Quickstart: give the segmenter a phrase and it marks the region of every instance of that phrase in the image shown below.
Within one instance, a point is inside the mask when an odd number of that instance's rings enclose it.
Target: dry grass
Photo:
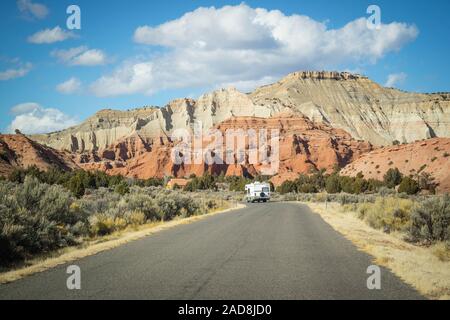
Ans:
[[[363,203],[358,205],[358,217],[362,219],[372,227],[376,229],[381,229],[385,228],[391,231],[406,231],[410,225],[410,213],[415,203],[409,199],[402,199],[391,197],[378,197],[374,203]]]
[[[450,260],[448,249],[442,243],[428,248],[415,246],[402,240],[403,234],[397,233],[386,234],[378,230],[372,228],[357,217],[357,213],[348,211],[343,211],[339,204],[329,204],[327,209],[324,204],[314,203],[304,203],[321,216],[326,222],[352,242],[361,250],[373,256],[376,263],[380,265],[388,268],[404,281],[414,287],[422,294],[431,299],[450,299]]]
[[[432,246],[431,249],[432,253],[441,261],[445,262],[449,262],[450,260],[450,251],[449,246],[443,243],[439,243],[437,244]]]
[[[244,208],[245,204],[237,204],[236,207],[224,209],[219,208],[207,214],[194,216],[187,218],[177,218],[168,222],[155,222],[127,229],[113,233],[113,234],[88,241],[77,247],[68,247],[54,253],[50,256],[36,258],[26,262],[26,267],[21,268],[5,272],[0,274],[0,284],[11,282],[33,274],[53,268],[57,266],[105,251],[142,238],[158,232],[172,228],[180,225],[192,223],[214,215]]]

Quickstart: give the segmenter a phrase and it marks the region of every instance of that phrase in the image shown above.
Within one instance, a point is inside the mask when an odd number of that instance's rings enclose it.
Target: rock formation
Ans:
[[[79,125],[59,132],[30,136],[36,143],[20,134],[16,136],[4,136],[0,143],[0,173],[16,166],[24,167],[33,163],[45,169],[52,165],[69,169],[78,166],[90,170],[100,169],[112,174],[121,174],[128,177],[145,178],[167,176],[184,177],[192,174],[201,175],[206,172],[230,175],[259,175],[264,167],[262,163],[251,163],[249,152],[245,152],[245,160],[227,164],[173,164],[171,154],[177,143],[172,136],[179,129],[190,131],[200,122],[204,130],[217,128],[222,134],[228,129],[280,130],[280,162],[279,171],[272,181],[278,184],[288,179],[295,179],[299,173],[306,173],[313,169],[325,169],[330,172],[335,165],[346,166],[342,173],[354,175],[362,170],[366,177],[380,178],[388,168],[397,166],[406,174],[429,170],[439,181],[441,190],[447,190],[450,183],[448,160],[443,154],[450,153],[448,141],[450,136],[450,93],[430,94],[409,93],[391,88],[385,88],[363,76],[344,72],[325,72],[305,71],[290,74],[276,83],[258,88],[253,92],[245,94],[231,88],[218,90],[195,99],[178,99],[170,102],[164,107],[147,107],[125,111],[101,110]],[[431,138],[431,140],[375,150],[381,146],[411,142]],[[202,140],[202,146],[208,145],[208,140]]]
[[[330,172],[335,165],[344,166],[362,154],[373,149],[370,143],[355,140],[347,133],[340,129],[335,129],[323,124],[317,124],[304,117],[288,114],[283,114],[269,118],[245,117],[233,117],[214,126],[224,138],[221,158],[225,163],[226,153],[225,138],[227,130],[242,130],[246,133],[250,128],[257,132],[261,129],[266,129],[269,138],[272,129],[278,129],[280,133],[280,150],[279,155],[280,163],[278,175],[280,181],[285,176],[302,173],[308,173],[312,169],[325,169]],[[242,161],[225,164],[185,164],[177,165],[173,163],[171,153],[176,143],[167,138],[153,139],[145,139],[137,135],[133,135],[96,152],[91,153],[80,158],[80,166],[87,169],[100,169],[112,174],[120,174],[131,177],[145,178],[169,176],[184,177],[194,174],[201,175],[206,172],[218,174],[222,173],[228,176],[233,175],[248,175],[255,176],[262,173],[263,163],[249,161],[249,139],[245,139],[245,156]],[[208,138],[201,142],[205,149],[211,142]],[[233,152],[237,153],[237,145]]]
[[[107,147],[119,139],[135,133],[145,139],[169,136],[176,129],[192,128],[194,121],[201,121],[204,128],[210,128],[232,117],[256,117],[269,118],[281,112],[289,112],[348,131],[355,139],[365,140],[377,146],[390,145],[396,140],[401,143],[436,137],[450,137],[450,94],[429,94],[409,93],[390,88],[384,88],[366,77],[343,72],[296,72],[287,76],[275,84],[261,87],[248,94],[241,93],[235,89],[223,89],[203,95],[198,99],[178,99],[161,108],[151,107],[125,111],[102,110],[78,126],[59,132],[32,136],[34,140],[57,149],[78,152],[94,151]]]
[[[334,127],[341,128],[350,133],[354,138],[368,141],[375,145],[391,145],[393,141],[407,142],[436,137],[450,137],[450,94],[429,94],[409,93],[390,88],[385,88],[363,76],[348,73],[326,72],[297,72],[289,75],[277,83],[259,88],[249,95],[255,104],[270,106],[274,105],[286,107],[303,114],[313,120],[327,123]]]

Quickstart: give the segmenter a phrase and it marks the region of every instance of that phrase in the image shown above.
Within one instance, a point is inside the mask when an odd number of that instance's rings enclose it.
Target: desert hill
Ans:
[[[381,148],[365,154],[344,168],[341,172],[342,175],[356,176],[358,172],[362,172],[366,178],[373,178],[382,180],[384,175],[389,168],[398,168],[405,176],[417,176],[423,173],[429,173],[439,185],[437,190],[441,192],[450,192],[450,138],[435,138],[408,144]]]
[[[26,168],[31,166],[35,166],[41,170],[47,170],[53,167],[66,171],[78,168],[78,166],[72,159],[70,154],[47,147],[36,142],[21,134],[15,134],[13,135],[0,135],[0,175],[7,175],[15,168]]]

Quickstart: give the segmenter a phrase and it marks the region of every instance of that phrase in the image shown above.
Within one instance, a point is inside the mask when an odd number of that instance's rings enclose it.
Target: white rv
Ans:
[[[270,200],[270,192],[271,192],[269,183],[254,182],[245,186],[246,198],[245,198],[247,202],[266,202]]]

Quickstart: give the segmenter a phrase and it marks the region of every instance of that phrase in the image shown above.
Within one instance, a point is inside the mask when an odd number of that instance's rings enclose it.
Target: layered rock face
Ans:
[[[405,176],[417,176],[423,172],[431,174],[439,185],[437,189],[440,193],[450,192],[450,138],[436,138],[405,145],[393,146],[378,149],[363,155],[355,161],[345,167],[341,172],[342,175],[356,176],[361,171],[366,178],[373,178],[382,180],[385,173],[391,168],[398,168]]]
[[[78,166],[72,159],[70,154],[47,147],[35,142],[21,134],[17,134],[15,135],[0,135],[0,175],[8,175],[15,168],[26,168],[31,166],[35,166],[41,170],[47,170],[53,167],[66,171],[78,168]]]
[[[78,126],[72,127],[62,131],[47,134],[35,135],[31,136],[32,139],[38,142],[52,147],[56,149],[82,153],[83,152],[97,150],[102,147],[105,147],[134,132],[142,131],[145,126],[157,136],[161,135],[160,128],[160,112],[159,108],[146,107],[129,111],[121,111],[105,109],[98,112]],[[149,126],[150,121],[154,126],[150,130]]]
[[[120,139],[135,133],[145,139],[152,139],[162,137],[168,137],[177,129],[191,129],[196,121],[200,121],[204,128],[211,128],[215,125],[234,116],[244,116],[269,117],[281,111],[281,108],[270,106],[255,106],[248,95],[239,92],[235,89],[223,89],[201,96],[198,100],[188,99],[178,99],[171,102],[163,108],[150,107],[128,111],[102,110],[78,126],[59,132],[40,135],[33,135],[32,139],[55,148],[69,150],[73,152],[80,152],[93,151],[105,148]]]
[[[407,142],[436,137],[450,137],[450,94],[426,94],[410,93],[383,87],[363,76],[348,73],[330,72],[297,72],[291,74],[274,84],[261,87],[248,94],[244,94],[234,89],[222,89],[202,96],[198,99],[177,99],[162,108],[150,107],[126,111],[102,110],[80,125],[60,132],[33,136],[34,140],[60,150],[64,149],[74,152],[93,151],[108,147],[119,139],[135,133],[146,139],[170,136],[173,130],[191,128],[195,121],[201,121],[204,128],[210,128],[232,117],[256,117],[269,118],[281,112],[289,112],[348,131],[355,139],[365,140],[377,146],[390,145],[394,141]]]
[[[350,133],[354,138],[369,141],[375,145],[390,145],[394,141],[407,142],[436,137],[450,137],[450,94],[427,94],[409,93],[390,88],[385,88],[363,76],[348,73],[326,72],[297,72],[289,75],[277,83],[259,88],[249,95],[254,103],[267,106],[274,105],[286,107],[303,114],[313,120],[327,123],[334,127],[341,128]]]
[[[204,161],[200,164],[194,164],[193,158],[191,163],[173,164],[171,151],[177,143],[166,138],[152,139],[145,139],[137,135],[132,136],[126,139],[85,157],[80,166],[87,169],[100,169],[112,174],[120,174],[131,177],[144,178],[169,176],[184,177],[192,174],[201,175],[206,172],[218,174],[233,175],[248,175],[255,176],[262,173],[265,167],[260,158],[255,161],[250,160],[249,152],[259,146],[260,140],[256,140],[255,148],[250,146],[249,132],[253,131],[259,135],[261,131],[266,134],[267,146],[271,146],[270,141],[272,129],[279,130],[279,164],[276,181],[284,181],[286,176],[297,175],[301,173],[308,173],[312,169],[325,169],[330,172],[335,165],[344,166],[362,154],[373,150],[371,143],[354,140],[348,133],[340,129],[334,129],[324,124],[317,124],[304,117],[288,114],[283,114],[272,118],[242,117],[233,117],[215,126],[216,132],[220,132],[222,139],[221,156],[216,149],[207,147],[217,140],[205,136],[201,143],[204,152],[222,159],[223,164],[217,163],[209,165]],[[243,138],[243,149],[246,154],[239,158],[239,143],[232,146],[228,145],[226,137],[230,132]],[[227,150],[235,154],[232,162],[226,161]],[[273,150],[268,149],[268,158],[275,156]]]

